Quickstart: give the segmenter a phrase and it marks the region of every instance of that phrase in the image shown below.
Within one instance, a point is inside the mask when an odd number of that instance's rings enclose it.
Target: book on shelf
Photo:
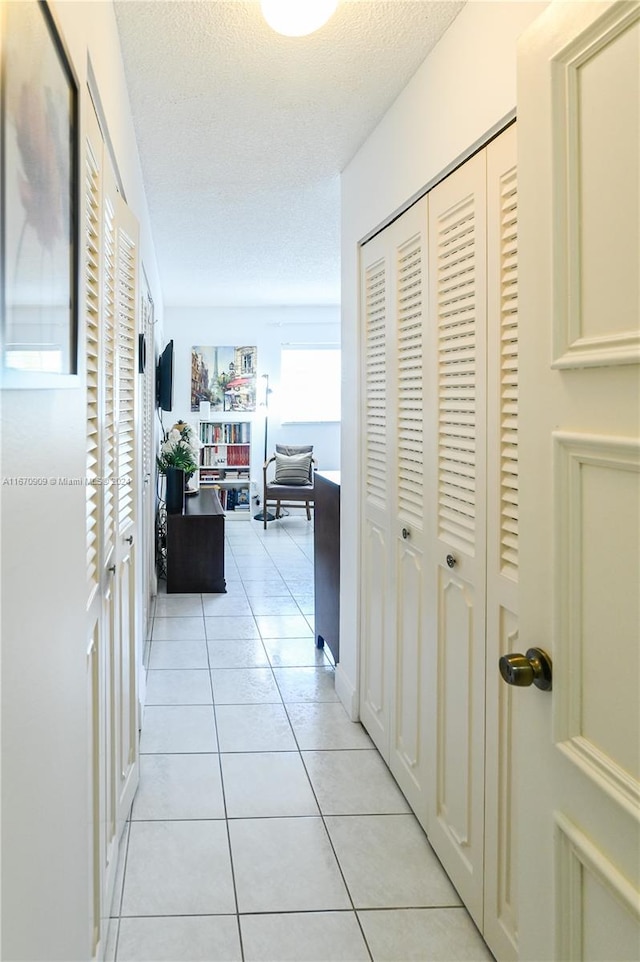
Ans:
[[[237,491],[237,508],[248,508],[250,505],[250,499],[249,488],[247,487],[245,488],[239,488]]]
[[[228,467],[236,469],[244,468],[248,471],[250,462],[248,449],[245,456],[236,454],[233,448],[218,448],[218,446],[204,447],[201,453],[201,462],[203,467]]]
[[[250,495],[248,487],[229,487],[223,488],[225,500],[224,507],[226,511],[247,510],[250,506]]]
[[[226,452],[227,464],[234,467],[243,466],[248,466],[250,462],[250,446],[247,444],[237,444],[239,445],[227,446]]]
[[[210,446],[202,449],[201,456],[201,462],[204,467],[214,467],[226,463],[226,452],[223,450],[221,451],[218,446]]]
[[[251,422],[234,422],[230,423],[203,421],[200,424],[200,439],[203,444],[233,444],[246,445],[250,444],[251,436]]]

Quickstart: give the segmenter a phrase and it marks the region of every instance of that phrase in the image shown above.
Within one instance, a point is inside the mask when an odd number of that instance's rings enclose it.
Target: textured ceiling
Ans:
[[[116,0],[115,6],[166,306],[213,305],[338,304],[340,295],[339,242],[339,175],[464,4],[460,2],[421,0],[342,0],[332,20],[319,32],[306,38],[287,38],[274,34],[262,20],[258,0]]]

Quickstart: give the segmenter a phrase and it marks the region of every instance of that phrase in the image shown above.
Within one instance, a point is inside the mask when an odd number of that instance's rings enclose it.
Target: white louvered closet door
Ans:
[[[392,284],[392,316],[391,320],[393,371],[389,383],[392,389],[392,401],[387,407],[392,439],[389,449],[390,512],[392,519],[391,583],[395,586],[393,613],[391,682],[392,704],[389,763],[392,772],[420,820],[426,826],[427,798],[425,785],[428,778],[425,737],[425,701],[427,689],[426,628],[424,578],[425,554],[424,471],[424,394],[427,299],[426,270],[427,200],[415,204],[388,229],[391,252]]]
[[[427,605],[430,662],[428,668],[429,722],[424,733],[430,740],[433,769],[430,784],[428,830],[430,841],[477,924],[483,925],[485,639],[486,508],[486,158],[481,151],[429,193],[429,368],[431,375],[426,386],[426,410],[430,425],[425,455],[430,467],[426,505],[434,525],[428,546]]]
[[[394,387],[389,383],[392,367],[388,329],[390,313],[390,260],[385,232],[366,244],[361,253],[362,368],[363,404],[361,419],[364,428],[361,461],[363,466],[362,521],[361,630],[360,717],[381,754],[388,762],[390,745],[390,700],[391,654],[388,646],[392,637],[393,595],[396,587],[391,583],[390,560],[392,556],[391,506],[395,495],[393,488],[393,440],[388,410]]]
[[[509,688],[498,681],[498,656],[518,647],[518,207],[515,129],[513,125],[363,248],[362,285],[364,384],[361,718],[386,760],[474,919],[498,960],[516,959],[518,954],[516,764],[513,728],[518,705]]]
[[[93,825],[92,867],[93,905],[92,932],[94,956],[102,952],[107,930],[122,831],[137,783],[137,721],[135,640],[135,574],[129,537],[133,543],[135,474],[132,468],[135,443],[135,305],[137,274],[137,230],[134,219],[119,196],[95,111],[89,99],[85,116],[84,169],[84,240],[83,259],[87,426],[87,613],[88,617],[87,682],[91,720],[90,755],[90,785]]]
[[[101,323],[102,301],[101,266],[102,258],[102,138],[93,107],[89,105],[86,114],[86,135],[84,143],[84,311],[87,425],[86,503],[87,513],[87,697],[91,720],[90,743],[90,790],[92,821],[92,919],[92,956],[96,955],[105,934],[103,924],[108,912],[105,908],[105,869],[107,861],[105,823],[105,810],[107,771],[105,696],[105,667],[108,647],[102,623],[102,486],[99,482],[103,472],[103,393],[101,377]]]
[[[137,401],[136,382],[137,360],[138,252],[138,224],[119,193],[114,199],[116,234],[115,261],[116,377],[115,406],[117,481],[114,500],[116,527],[115,559],[116,605],[115,683],[116,707],[117,809],[118,835],[124,826],[138,781],[138,708],[136,644],[137,624],[136,597],[137,514],[136,509],[137,474],[136,444],[137,440]]]
[[[103,871],[103,910],[108,917],[117,864],[119,839],[117,809],[118,758],[117,754],[118,726],[116,699],[116,653],[118,642],[118,619],[115,571],[116,521],[115,503],[116,499],[116,325],[115,292],[116,237],[115,214],[115,178],[105,149],[104,153],[102,201],[102,252],[101,381],[103,393],[102,416],[102,567],[103,577],[102,600],[102,629],[104,640],[103,694],[105,718],[104,818],[105,844]]]
[[[425,280],[426,266],[426,199],[415,205],[363,248],[362,287],[364,362],[363,459],[364,471],[362,615],[361,718],[420,819],[426,822],[424,708],[426,684],[424,584],[424,472],[423,453]]]
[[[154,455],[153,423],[155,406],[154,387],[154,336],[153,332],[154,314],[154,307],[144,270],[141,269],[141,299],[140,332],[144,337],[147,355],[144,373],[140,379],[141,385],[141,415],[140,420],[142,441],[140,455],[141,494],[140,505],[140,517],[144,533],[144,538],[138,558],[141,573],[142,641],[147,637],[149,618],[149,599],[156,593],[155,570],[155,527],[154,520],[155,506],[153,482],[155,461]],[[146,694],[140,685],[140,702],[144,704]],[[145,681],[144,675],[139,682]]]
[[[518,232],[517,149],[515,124],[487,147],[487,480],[487,591],[485,863],[484,935],[499,962],[518,959],[518,910],[517,887],[518,860],[517,757],[514,725],[519,703],[517,690],[501,681],[497,666],[501,655],[520,650],[518,636],[519,518],[518,401],[519,346],[518,341]]]
[[[102,631],[104,639],[101,690],[105,718],[104,751],[105,759],[102,791],[104,798],[103,824],[105,859],[103,867],[103,910],[108,915],[117,864],[119,840],[118,821],[118,710],[116,677],[119,639],[118,626],[118,596],[116,578],[116,489],[117,453],[116,430],[116,325],[115,292],[116,258],[115,177],[105,148],[103,168],[102,213],[102,267],[101,272],[102,294],[101,334],[102,444],[102,597]]]

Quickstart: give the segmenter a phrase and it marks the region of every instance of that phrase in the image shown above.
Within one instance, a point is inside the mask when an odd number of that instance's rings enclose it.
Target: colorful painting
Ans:
[[[244,411],[256,411],[257,346],[193,346],[191,366],[191,412],[199,411],[201,402],[210,402],[212,412]]]

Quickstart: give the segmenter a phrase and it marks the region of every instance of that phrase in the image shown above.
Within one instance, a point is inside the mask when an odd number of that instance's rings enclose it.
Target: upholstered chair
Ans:
[[[275,518],[280,518],[282,507],[291,507],[304,502],[308,520],[312,520],[310,508],[314,501],[314,472],[317,468],[317,463],[313,457],[313,445],[275,445],[275,454],[265,461],[263,468],[263,525],[266,530],[269,504],[275,504]],[[275,465],[275,473],[270,466]],[[274,477],[269,480],[271,473]]]

